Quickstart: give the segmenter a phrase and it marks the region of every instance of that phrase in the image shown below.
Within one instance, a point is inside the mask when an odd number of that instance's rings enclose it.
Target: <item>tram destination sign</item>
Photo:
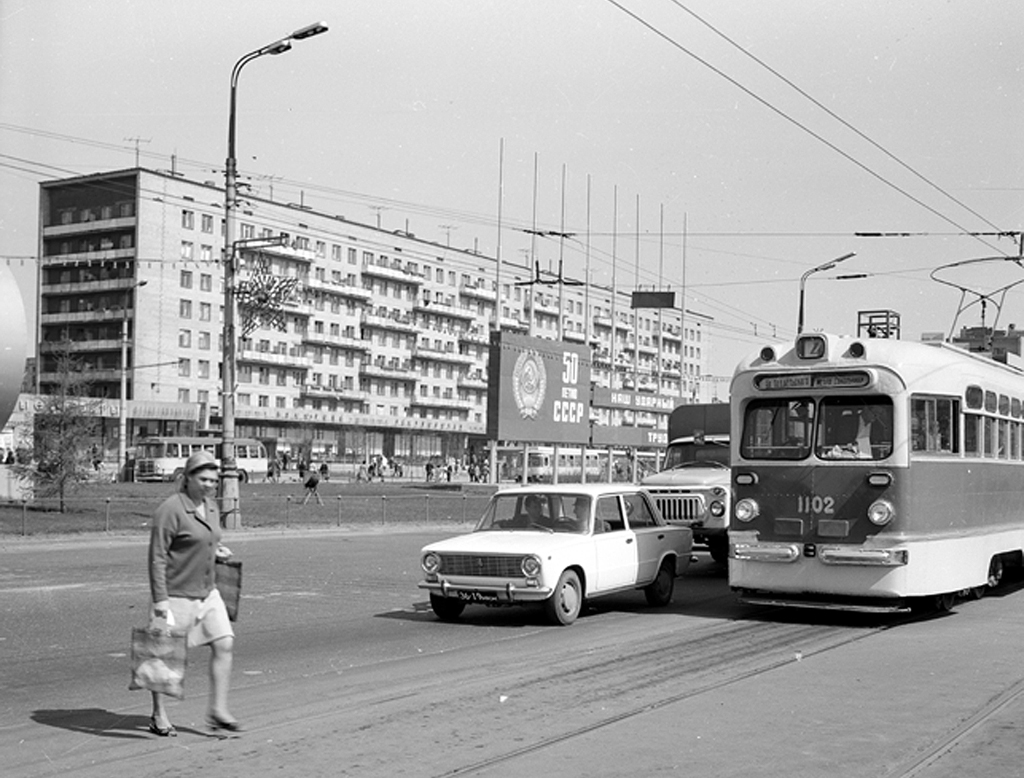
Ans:
[[[862,388],[868,386],[871,381],[871,376],[865,371],[846,371],[844,372],[812,373],[757,375],[754,380],[754,384],[757,389],[767,391],[780,391],[800,389],[843,389]]]

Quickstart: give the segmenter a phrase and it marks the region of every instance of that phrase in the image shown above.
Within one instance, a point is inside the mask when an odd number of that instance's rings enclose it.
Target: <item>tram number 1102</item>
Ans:
[[[797,513],[806,514],[834,514],[835,499],[831,496],[809,495],[799,495],[797,498]]]

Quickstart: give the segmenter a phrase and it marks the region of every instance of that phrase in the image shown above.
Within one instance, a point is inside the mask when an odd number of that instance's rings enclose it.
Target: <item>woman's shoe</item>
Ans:
[[[242,727],[238,721],[229,721],[221,718],[214,714],[207,714],[207,721],[208,725],[212,731],[222,730],[233,733],[237,733],[242,731]]]
[[[166,727],[160,727],[157,725],[155,716],[151,716],[148,729],[151,733],[161,737],[176,737],[177,733],[173,725],[169,725]]]

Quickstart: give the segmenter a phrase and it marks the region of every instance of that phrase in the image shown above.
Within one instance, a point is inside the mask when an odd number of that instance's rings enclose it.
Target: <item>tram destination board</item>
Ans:
[[[760,375],[755,378],[755,385],[759,390],[774,391],[800,389],[830,389],[861,388],[867,386],[870,382],[871,376],[863,371],[812,374],[807,373],[795,374]]]

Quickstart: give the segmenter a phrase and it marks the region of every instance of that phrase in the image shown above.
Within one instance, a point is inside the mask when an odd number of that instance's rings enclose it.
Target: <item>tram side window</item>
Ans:
[[[967,456],[980,456],[980,429],[982,417],[977,414],[968,413],[964,415],[964,451]]]
[[[800,460],[809,456],[814,425],[814,404],[811,399],[768,399],[751,402],[745,412],[740,455],[745,458],[758,459]]]
[[[913,397],[911,403],[911,444],[912,452],[929,453],[959,453],[958,437],[959,400],[950,398],[926,397]]]
[[[822,459],[862,459],[879,460],[887,457],[893,452],[893,410],[891,398],[884,396],[845,397],[825,397],[821,402],[817,439],[817,456]]]

